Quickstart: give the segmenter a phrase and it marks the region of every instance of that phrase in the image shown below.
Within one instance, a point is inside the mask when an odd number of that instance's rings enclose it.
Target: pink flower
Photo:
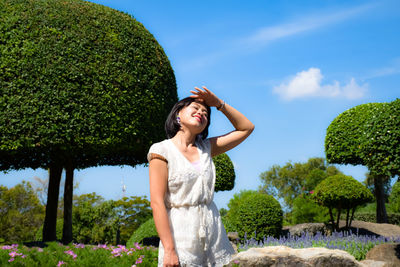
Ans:
[[[72,256],[74,260],[75,260],[77,256],[72,250],[67,250],[69,251],[64,251],[64,253],[65,253]]]
[[[43,252],[43,249],[39,247],[39,248],[36,249],[40,252]]]
[[[59,267],[64,264],[67,264],[63,261],[59,261],[57,265],[57,267]]]
[[[85,245],[80,243],[81,244],[76,244],[74,243],[75,248],[85,248]]]
[[[138,250],[142,249],[138,243],[135,243],[135,244],[136,249],[140,249]]]
[[[311,189],[310,194],[313,194],[315,192],[312,190]]]
[[[142,263],[142,258],[139,257],[136,261],[135,264],[139,264]]]

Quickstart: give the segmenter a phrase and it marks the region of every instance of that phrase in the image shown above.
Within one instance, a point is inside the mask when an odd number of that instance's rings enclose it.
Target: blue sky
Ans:
[[[118,0],[108,1],[94,0],[94,2],[131,14],[153,34],[165,51],[175,72],[179,98],[186,97],[194,86],[206,86],[227,102],[247,116],[256,126],[255,131],[245,142],[227,153],[234,163],[237,175],[235,188],[228,192],[216,192],[215,201],[219,208],[225,207],[233,194],[245,189],[257,189],[260,184],[259,174],[275,164],[282,165],[289,161],[304,162],[311,157],[324,157],[324,141],[326,129],[332,120],[343,111],[360,104],[374,102],[391,102],[400,95],[400,2],[396,0],[388,1],[174,1],[134,1]],[[79,194],[95,192],[108,199],[119,199],[122,195],[122,180],[126,187],[126,195],[149,196],[148,169],[143,166],[132,167],[124,166],[91,168],[75,172],[75,178],[80,184],[75,193]],[[0,175],[0,184],[10,187],[24,180],[31,181],[35,176],[44,179],[48,176],[46,170],[24,170]],[[223,134],[233,129],[229,122],[222,114],[214,110],[211,121],[210,136]],[[362,182],[367,169],[361,166],[337,166],[345,173]]]

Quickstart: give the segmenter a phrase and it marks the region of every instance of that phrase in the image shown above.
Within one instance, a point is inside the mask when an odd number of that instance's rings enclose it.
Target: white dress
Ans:
[[[200,158],[201,167],[200,171],[182,154],[171,140],[167,139],[161,142],[153,144],[150,149],[148,155],[148,159],[150,159],[150,154],[154,153],[163,156],[168,162],[168,188],[165,198],[165,202],[176,250],[181,266],[222,266],[229,263],[234,250],[230,243],[220,217],[219,212],[213,200],[215,180],[215,167],[212,160],[210,143],[208,139],[204,140],[197,138],[196,143]],[[164,249],[160,240],[158,262],[158,266],[163,266]]]

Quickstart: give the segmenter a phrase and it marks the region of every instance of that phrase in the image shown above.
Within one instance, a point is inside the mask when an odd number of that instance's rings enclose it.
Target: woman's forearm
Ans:
[[[153,216],[156,228],[159,235],[161,241],[166,251],[170,251],[175,250],[175,246],[172,235],[166,208],[164,203],[152,203],[151,205],[153,212]]]
[[[236,130],[241,131],[252,132],[254,129],[254,124],[249,120],[241,113],[237,110],[228,104],[226,103],[222,105],[223,102],[221,101],[222,108],[219,110],[223,112],[223,113],[229,120],[235,128]]]

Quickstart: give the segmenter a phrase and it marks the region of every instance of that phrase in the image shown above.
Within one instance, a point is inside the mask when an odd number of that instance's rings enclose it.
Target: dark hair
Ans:
[[[165,129],[167,137],[167,138],[171,138],[175,136],[176,134],[180,129],[180,124],[178,124],[177,120],[177,116],[180,111],[181,110],[185,107],[190,105],[193,102],[198,102],[197,98],[187,97],[177,102],[173,107],[166,120],[165,125]],[[204,130],[199,134],[202,139],[205,139],[208,135],[208,130],[210,123],[211,113],[211,109],[209,106],[199,102],[200,104],[204,105],[207,109],[207,117],[208,121],[206,126]]]

